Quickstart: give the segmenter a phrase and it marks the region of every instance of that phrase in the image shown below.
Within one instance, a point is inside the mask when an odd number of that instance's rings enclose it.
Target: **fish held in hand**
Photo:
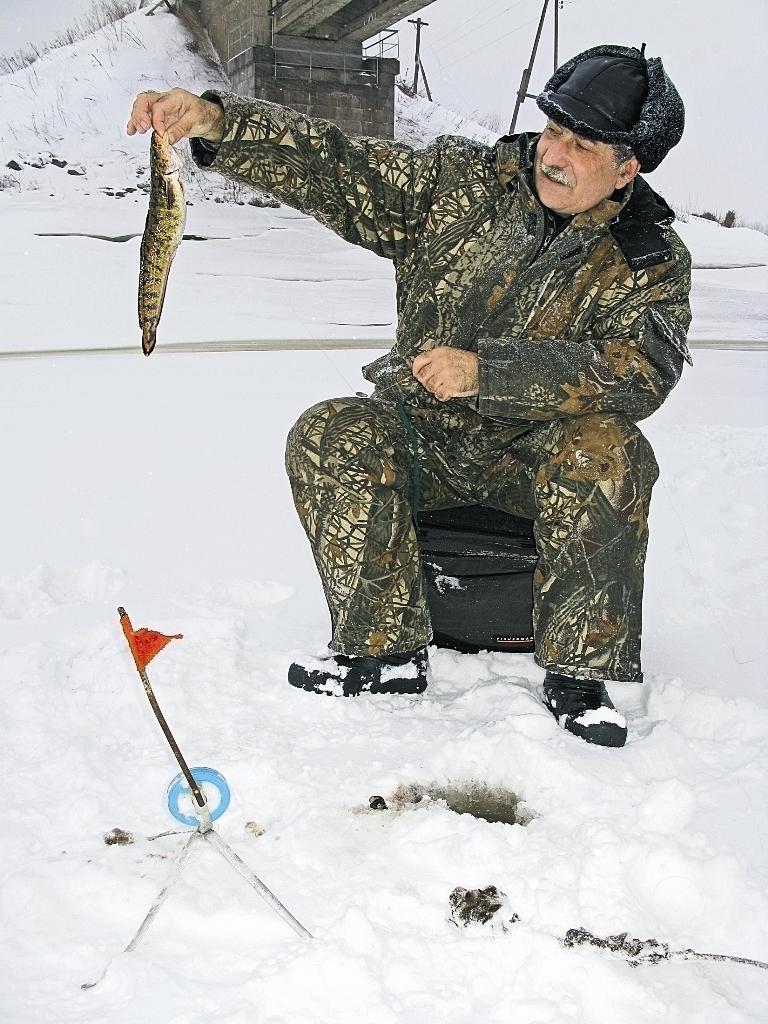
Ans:
[[[170,268],[177,249],[182,239],[186,218],[185,188],[181,178],[181,160],[165,135],[152,132],[150,150],[151,184],[147,218],[141,244],[138,304],[139,323],[142,331],[142,348],[145,355],[150,355],[155,346],[157,328],[162,311]]]

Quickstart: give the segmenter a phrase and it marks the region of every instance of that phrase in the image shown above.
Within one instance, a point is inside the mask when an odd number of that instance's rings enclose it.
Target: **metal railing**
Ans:
[[[330,72],[341,73],[343,84],[358,83],[363,79],[379,85],[379,58],[375,57],[358,56],[338,51],[322,51],[275,46],[273,67],[275,80],[281,77],[291,77],[290,70],[302,71],[300,77],[305,80],[313,81],[313,72],[317,78],[319,72]],[[288,71],[287,75],[281,74]]]
[[[363,52],[364,56],[373,57],[384,59],[386,58],[399,60],[399,30],[389,29],[380,32],[377,37],[363,47]]]
[[[300,78],[305,78],[308,71],[309,81],[320,72],[340,72],[344,84],[367,80],[379,85],[380,74],[379,61],[386,58],[399,59],[399,34],[397,30],[385,30],[363,48],[361,56],[339,51],[325,51],[303,48],[295,48],[279,45],[275,24],[278,10],[286,0],[271,7],[269,15],[250,15],[229,30],[227,44],[227,65],[267,39],[274,52],[273,63],[274,78],[289,77],[292,69],[303,71]]]

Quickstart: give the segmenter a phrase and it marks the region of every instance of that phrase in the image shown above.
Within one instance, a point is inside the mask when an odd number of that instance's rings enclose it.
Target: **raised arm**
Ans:
[[[142,124],[169,131],[173,139],[191,136],[193,156],[199,163],[272,194],[286,204],[316,218],[346,240],[400,263],[410,254],[429,211],[440,165],[439,142],[420,152],[396,142],[347,136],[333,124],[273,103],[210,91],[197,98],[181,89],[165,94],[141,94],[153,98],[149,107],[137,97],[128,132],[147,130]],[[209,141],[213,146],[200,145],[199,138]]]

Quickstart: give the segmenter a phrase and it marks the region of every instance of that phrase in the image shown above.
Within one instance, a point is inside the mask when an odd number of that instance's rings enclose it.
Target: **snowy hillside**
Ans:
[[[398,89],[395,94],[395,135],[398,140],[416,148],[423,148],[442,135],[460,135],[491,145],[497,140],[498,134],[491,131],[482,125],[435,102],[430,102],[420,97],[414,97],[404,93]]]
[[[223,81],[172,15],[138,15],[0,81],[1,177],[13,180],[0,194],[0,436],[4,437],[0,588],[1,774],[6,806],[0,844],[0,1023],[5,1024],[508,1024],[763,1024],[768,1018],[768,973],[744,964],[680,961],[632,968],[616,953],[562,947],[565,930],[576,927],[768,961],[768,712],[766,665],[767,352],[700,351],[665,407],[643,424],[662,468],[651,506],[643,640],[645,683],[611,687],[630,723],[630,741],[621,751],[590,747],[560,730],[540,701],[543,674],[528,656],[433,652],[431,684],[422,698],[335,701],[289,688],[286,669],[296,654],[322,651],[329,632],[321,588],[284,479],[283,445],[290,424],[312,402],[366,388],[358,370],[395,332],[392,268],[291,210],[255,207],[202,174],[172,277],[155,356],[142,358],[136,328],[136,272],[147,198],[133,189],[146,179],[147,140],[122,134],[131,99],[138,88],[179,84],[198,90]],[[161,887],[184,840],[166,809],[166,787],[178,770],[147,704],[117,620],[118,604],[141,626],[182,634],[149,667],[158,698],[189,763],[218,768],[232,787],[232,803],[216,828],[315,937],[301,941],[211,849],[196,851],[138,949],[120,956]],[[765,237],[692,219],[680,227],[703,268],[696,272],[697,337],[767,338]],[[493,885],[506,894],[509,931],[455,927],[448,918],[451,890]],[[437,106],[400,96],[397,132],[412,143],[449,131],[485,132]],[[363,350],[201,352],[194,343],[283,338],[303,348],[331,336]],[[479,795],[487,812],[523,804],[523,825],[462,813]],[[80,989],[111,961],[105,980],[91,991]],[[386,811],[368,807],[374,794],[386,797]]]
[[[159,15],[148,18],[139,11],[72,45],[56,49],[23,70],[0,77],[0,163],[7,178],[17,180],[19,189],[64,199],[137,190],[138,184],[148,185],[147,146],[133,146],[125,134],[125,125],[134,94],[145,89],[165,90],[178,85],[200,92],[207,88],[228,88],[227,80],[212,49],[201,52],[201,44],[176,17]],[[10,161],[20,165],[20,171],[7,166]],[[11,181],[6,179],[6,189],[15,190]]]

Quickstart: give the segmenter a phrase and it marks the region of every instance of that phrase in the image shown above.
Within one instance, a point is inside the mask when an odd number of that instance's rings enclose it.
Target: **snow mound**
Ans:
[[[700,217],[690,216],[685,222],[679,221],[675,223],[675,229],[694,255],[694,268],[704,270],[726,270],[741,267],[768,267],[768,236],[756,230],[747,228],[725,228],[718,224]]]
[[[490,145],[494,144],[500,135],[464,115],[438,104],[421,98],[408,95],[398,88],[395,92],[395,136],[398,141],[406,143],[418,149],[424,148],[441,135],[457,135]]]
[[[41,618],[54,612],[63,606],[80,604],[104,599],[117,593],[125,583],[125,573],[120,569],[110,567],[97,562],[91,562],[81,567],[67,570],[55,568],[49,565],[41,565],[22,578],[0,577],[0,619],[15,621]]]

